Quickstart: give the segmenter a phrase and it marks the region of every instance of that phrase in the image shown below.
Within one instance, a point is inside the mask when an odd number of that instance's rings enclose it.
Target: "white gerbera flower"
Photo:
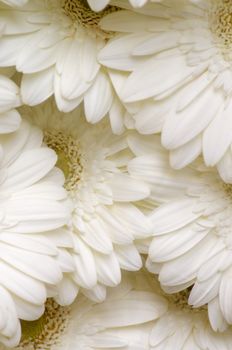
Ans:
[[[148,236],[151,229],[150,222],[133,203],[148,197],[150,192],[148,186],[141,180],[134,179],[127,170],[128,163],[135,157],[128,147],[126,135],[114,136],[107,121],[93,126],[85,122],[83,109],[79,108],[69,114],[65,114],[58,111],[53,101],[49,101],[42,105],[33,108],[23,107],[22,113],[34,119],[35,123],[43,129],[45,136],[44,140],[48,146],[55,150],[58,155],[58,165],[63,171],[66,176],[65,187],[74,206],[70,231],[73,235],[74,247],[72,254],[76,267],[76,272],[66,278],[68,282],[63,281],[63,298],[70,298],[65,288],[65,283],[70,283],[70,278],[75,281],[76,285],[80,286],[86,295],[98,300],[103,300],[105,296],[105,286],[116,286],[121,280],[121,269],[132,270],[138,270],[141,266],[141,258],[134,244],[134,240]]]
[[[166,311],[166,305],[162,297],[153,292],[150,286],[146,287],[129,276],[126,276],[120,286],[112,289],[108,294],[105,302],[98,304],[81,295],[70,307],[60,307],[50,298],[47,303],[45,313],[37,322],[23,322],[22,326],[23,330],[23,335],[20,345],[15,349],[20,350],[44,349],[55,350],[98,350],[102,349],[109,350],[113,349],[132,350],[149,350],[149,335],[152,325],[152,321],[156,319]],[[3,346],[0,350],[7,350]]]
[[[20,345],[15,349],[20,350],[44,349],[55,350],[81,350],[85,349],[92,350],[104,349],[109,350],[113,349],[130,350],[157,350],[172,349],[175,343],[175,350],[209,350],[230,349],[232,338],[232,333],[231,329],[223,333],[217,333],[212,330],[207,319],[207,312],[203,308],[195,310],[190,308],[186,302],[188,291],[183,292],[170,296],[165,295],[160,289],[159,284],[149,276],[139,274],[125,276],[121,285],[111,290],[103,303],[97,304],[82,296],[69,307],[60,307],[51,299],[47,302],[45,314],[36,322],[22,322],[23,336]],[[3,346],[0,350],[7,350]]]
[[[24,120],[16,132],[0,136],[1,151],[0,156],[0,196],[1,200],[0,211],[0,254],[1,258],[0,265],[0,312],[1,316],[0,327],[0,341],[9,346],[16,346],[20,337],[20,325],[18,319],[31,320],[38,318],[44,312],[44,306],[47,296],[55,294],[51,290],[62,281],[62,271],[67,272],[73,271],[72,259],[64,249],[72,247],[71,237],[60,228],[69,222],[70,215],[66,202],[66,193],[62,186],[64,181],[60,171],[54,167],[57,158],[54,151],[42,145],[42,132]]]
[[[160,147],[158,136],[148,136],[145,142],[142,136],[132,136],[129,144],[138,157],[131,161],[129,167],[130,173],[139,178],[141,177],[149,183],[150,181],[153,205],[158,205],[157,209],[152,212],[151,217],[153,224],[153,239],[149,249],[149,263],[153,262],[150,267],[155,273],[159,273],[159,279],[164,289],[171,293],[185,288],[194,284],[188,302],[196,308],[208,304],[210,322],[215,330],[224,330],[227,323],[232,325],[232,308],[231,304],[232,292],[231,284],[232,268],[232,242],[231,238],[232,210],[232,188],[230,184],[225,184],[220,178],[215,169],[206,168],[201,164],[194,167],[187,167],[180,171],[174,170],[169,166],[168,153]]]
[[[166,312],[163,312],[157,320],[152,322],[153,326],[150,333],[148,350],[162,350],[166,349],[185,350],[207,350],[230,349],[232,340],[232,328],[229,329],[223,333],[213,331],[208,321],[206,308],[200,308],[194,309],[189,306],[187,302],[189,291],[187,290],[170,295],[164,294],[160,289],[160,287],[157,281],[153,281],[153,289],[157,295],[161,295],[164,299],[163,304],[166,305]]]
[[[232,8],[231,2],[226,0],[201,0],[192,2],[175,0],[166,0],[159,4],[149,4],[136,11],[120,11],[110,15],[102,20],[102,28],[121,33],[100,52],[100,62],[111,68],[132,72],[120,94],[124,102],[141,102],[134,108],[136,127],[140,133],[147,134],[162,132],[162,144],[171,151],[171,163],[174,168],[181,168],[192,161],[202,152],[206,166],[216,166],[220,168],[220,174],[225,181],[232,182],[232,156],[231,152],[232,138],[231,128],[232,124],[232,25],[230,19]],[[120,6],[126,7],[122,0]]]
[[[117,7],[109,6],[103,11],[98,13],[91,10],[86,1],[78,0],[31,0],[27,5],[16,8],[0,5],[0,21],[2,25],[2,35],[0,39],[0,67],[15,66],[18,71],[23,73],[21,88],[22,99],[25,104],[34,105],[39,104],[54,93],[58,108],[62,111],[68,112],[84,101],[86,117],[89,122],[94,123],[100,120],[110,111],[110,118],[116,118],[117,126],[119,122],[116,117],[119,109],[123,108],[113,88],[106,69],[99,64],[97,57],[99,51],[113,34],[111,31],[102,31],[98,24],[101,18],[110,12],[117,11]],[[119,125],[116,131],[121,130],[123,126]]]
[[[0,135],[3,134],[10,133],[14,131],[19,127],[21,119],[19,113],[15,108],[21,104],[18,86],[12,81],[8,78],[0,74]]]

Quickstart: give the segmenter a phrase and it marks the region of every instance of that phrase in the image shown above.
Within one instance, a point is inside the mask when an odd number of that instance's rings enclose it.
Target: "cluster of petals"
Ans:
[[[36,105],[42,102],[54,94],[58,108],[62,111],[67,112],[71,111],[83,101],[85,108],[86,119],[92,123],[99,122],[108,112],[114,132],[118,133],[122,131],[123,125],[121,120],[117,117],[123,108],[112,86],[107,70],[100,65],[97,59],[98,52],[105,44],[112,32],[102,31],[98,25],[99,20],[104,14],[98,14],[87,8],[83,1],[76,1],[73,5],[70,1],[56,0],[31,0],[22,7],[10,7],[0,3],[0,18],[2,29],[2,34],[0,40],[0,67],[15,66],[18,72],[22,72],[21,93],[23,104]]]
[[[84,99],[88,121],[95,122],[104,116],[112,106],[114,98],[113,90],[106,74],[97,61],[97,53],[104,44],[104,40],[98,33],[95,23],[96,18],[90,19],[90,25],[87,19],[83,26],[79,19],[73,19],[68,16],[69,10],[69,1],[65,2],[58,0],[43,1],[33,0],[21,7],[10,7],[0,4],[0,19],[3,27],[0,42],[0,66],[16,66],[17,71],[24,73],[21,86],[22,99],[24,103],[32,105],[38,104],[54,93],[57,104],[60,109],[67,112],[75,108]],[[77,10],[82,6],[77,4]],[[18,18],[16,22],[11,18]]]
[[[121,5],[125,10],[110,14],[102,19],[101,26],[103,30],[112,30],[119,33],[100,51],[99,59],[102,64],[121,73],[126,74],[127,78],[120,92],[120,96],[134,116],[135,126],[139,132],[143,134],[162,133],[162,143],[170,152],[170,161],[173,167],[179,169],[194,161],[202,153],[206,166],[216,166],[223,180],[227,182],[232,182],[232,156],[231,151],[232,137],[230,132],[232,123],[231,113],[232,109],[231,101],[232,91],[231,79],[232,75],[231,56],[230,52],[232,47],[229,17],[231,12],[231,4],[227,1],[211,1],[207,0],[193,1],[166,0],[159,3],[150,3],[139,9],[132,9],[122,1]]]
[[[110,72],[99,63],[98,56],[99,52],[114,33],[111,29],[106,31],[101,29],[99,25],[100,19],[109,13],[120,10],[121,1],[116,1],[109,7],[99,13],[88,8],[84,1],[78,0],[73,2],[69,0],[31,0],[20,6],[8,6],[0,3],[1,36],[0,41],[0,67],[16,66],[17,71],[23,73],[21,84],[21,92],[23,104],[36,105],[42,102],[54,94],[58,108],[62,111],[67,112],[71,111],[83,101],[85,108],[86,119],[91,123],[95,123],[99,121],[109,112],[113,132],[120,133],[123,129],[123,122],[119,116],[123,111],[123,107],[111,82]],[[103,9],[107,1],[92,1],[88,4],[96,10]],[[145,1],[135,1],[133,5],[142,6]]]
[[[9,346],[16,346],[20,338],[20,327],[19,318],[25,320],[35,320],[44,312],[44,304],[48,296],[59,296],[56,287],[62,280],[62,272],[73,271],[73,263],[66,249],[72,247],[72,241],[68,234],[63,231],[62,227],[69,222],[70,216],[67,200],[67,195],[63,188],[63,175],[54,167],[57,158],[54,152],[42,144],[42,134],[40,130],[23,120],[17,131],[8,134],[0,135],[1,152],[0,157],[0,189],[1,203],[0,210],[1,214],[0,225],[0,254],[1,258],[0,267],[1,272],[0,279],[1,300],[0,305],[1,320],[0,325],[0,341]]]
[[[175,343],[175,350],[208,350],[229,349],[232,339],[231,332],[219,333],[213,332],[208,322],[205,309],[196,313],[178,306],[161,291],[159,284],[152,276],[140,272],[135,275],[125,274],[120,285],[110,290],[104,303],[97,303],[81,296],[68,308],[61,309],[59,313],[54,309],[53,326],[47,320],[45,337],[41,336],[30,341],[22,341],[16,350],[33,349],[36,344],[38,349],[64,350],[80,350],[84,349],[95,350],[102,349],[109,350],[113,349],[130,350],[161,350],[171,348]],[[0,350],[6,350],[5,346]]]
[[[49,146],[56,145],[62,134],[72,146],[67,152],[75,154],[75,160],[79,160],[74,165],[74,171],[71,178],[67,179],[66,188],[73,206],[71,224],[67,227],[73,237],[74,245],[72,255],[76,269],[74,273],[65,276],[63,281],[64,289],[64,297],[71,302],[79,289],[91,298],[100,301],[104,300],[106,293],[106,286],[112,287],[118,285],[121,279],[121,269],[135,271],[141,268],[142,264],[141,258],[134,243],[138,240],[147,238],[151,232],[151,224],[147,217],[137,208],[136,203],[145,199],[150,195],[150,187],[143,181],[130,174],[129,167],[135,156],[129,146],[126,133],[120,136],[113,135],[107,119],[98,124],[90,126],[85,120],[83,108],[77,108],[72,113],[66,114],[57,110],[54,101],[50,100],[40,106],[34,107],[22,107],[22,114],[33,120],[44,132],[49,134],[51,140],[47,142]],[[76,183],[72,183],[72,178],[76,179]],[[66,159],[71,163],[72,159]]]
[[[159,137],[155,135],[149,136],[144,140],[142,135],[133,136],[133,148],[138,156],[129,165],[130,173],[137,177],[141,177],[151,185],[151,200],[155,209],[148,214],[153,224],[153,237],[149,246],[149,258],[146,264],[150,270],[159,275],[159,281],[166,292],[173,293],[183,290],[193,285],[189,298],[189,302],[195,309],[207,304],[209,317],[213,329],[223,331],[232,323],[230,302],[232,289],[231,288],[232,257],[231,250],[231,234],[232,190],[231,185],[223,182],[215,169],[206,168],[201,159],[182,170],[174,170],[170,167],[168,159],[168,152],[161,147]]]

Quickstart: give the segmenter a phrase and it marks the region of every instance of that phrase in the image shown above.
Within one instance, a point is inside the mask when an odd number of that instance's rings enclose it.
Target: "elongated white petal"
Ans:
[[[0,113],[6,112],[10,109],[16,107],[18,107],[20,104],[19,89],[15,83],[8,78],[4,76],[0,75],[0,92],[1,96],[0,105]]]
[[[101,120],[106,114],[109,110],[112,104],[113,100],[113,93],[111,85],[109,80],[104,72],[99,72],[94,83],[90,89],[86,92],[84,99],[86,118],[88,122],[95,123]]]
[[[67,278],[64,277],[62,281],[58,284],[58,296],[56,297],[56,301],[61,305],[65,306],[66,305],[70,305],[75,299],[78,293],[78,287],[70,278],[66,277]]]
[[[185,198],[180,201],[172,202],[170,204],[166,204],[157,209],[152,215],[151,218],[153,222],[154,226],[154,234],[157,235],[164,234],[173,231],[182,227],[196,220],[199,214],[192,212],[195,205],[194,201],[187,198]],[[168,217],[169,221],[166,221]]]
[[[231,271],[229,271],[223,275],[220,287],[220,291],[219,298],[220,307],[227,322],[230,323],[232,322],[231,317],[231,307],[232,309],[231,300],[231,282],[232,284],[231,275]]]
[[[217,165],[217,168],[220,175],[224,182],[225,181],[227,183],[232,183],[232,175],[230,169],[232,168],[230,168],[232,164],[231,150],[227,150],[227,151]]]
[[[142,261],[140,256],[136,248],[132,245],[127,245],[129,246],[117,246],[116,250],[116,254],[118,258],[121,268],[122,268],[129,271],[135,271],[139,270],[142,266]]]
[[[215,298],[218,294],[221,281],[221,277],[218,273],[218,275],[215,275],[210,279],[202,283],[196,283],[191,291],[191,293],[189,297],[189,303],[194,306],[197,307],[201,306],[207,303],[208,303]]]
[[[149,63],[145,65],[137,72],[133,72],[125,85],[123,92],[124,102],[133,102],[137,100],[142,100],[162,93],[166,91],[179,83],[184,83],[186,79],[190,77],[193,71],[192,67],[185,66],[184,62],[186,58],[182,57],[174,56],[171,61],[170,58],[159,60]],[[174,75],[173,72],[173,67],[175,66]],[[155,74],[150,74],[151,70]]]
[[[106,5],[108,4],[109,0],[98,0],[100,1],[92,0],[88,0],[88,3],[93,10],[95,11],[99,11],[103,10]]]
[[[54,91],[53,83],[54,79],[54,68],[52,67],[40,72],[39,72],[31,74],[24,74],[22,79],[21,88],[22,99],[25,104],[34,105],[36,105],[42,102],[52,95]]]
[[[169,260],[174,259],[179,256],[180,256],[190,250],[208,234],[209,230],[206,229],[199,232],[198,233],[195,224],[190,224],[185,226],[177,231],[173,231],[171,235],[165,235],[159,236],[153,240],[150,246],[149,251],[149,255],[151,259],[157,261],[155,262],[160,262]]]
[[[0,280],[1,285],[8,289],[11,292],[15,294],[19,297],[28,302],[35,304],[41,304],[45,302],[46,298],[46,289],[42,283],[33,279],[29,276],[27,276],[19,271],[14,269],[14,267],[8,265],[1,261],[1,270],[2,272]],[[3,261],[6,255],[6,253],[2,258]],[[31,292],[36,289],[36,293]],[[8,262],[11,263],[12,260]],[[20,265],[19,268],[20,270]]]
[[[182,284],[194,279],[196,277],[196,273],[198,269],[204,261],[205,254],[211,252],[215,249],[217,241],[211,237],[207,237],[203,240],[188,253],[181,256],[170,263],[168,263],[161,268],[160,279],[161,283],[169,285],[175,285]],[[188,269],[184,270],[182,266],[186,266],[186,263],[188,263]],[[180,266],[182,269],[180,274]]]
[[[231,114],[232,106],[230,103],[223,112],[219,111],[217,116],[213,120],[203,135],[203,149],[204,159],[207,166],[213,166],[218,163],[229,147],[232,141],[230,132],[228,131],[231,129],[232,121]],[[217,148],[214,148],[215,138],[220,138],[220,142],[218,143]],[[222,117],[223,119],[223,123],[221,123]],[[210,150],[214,149],[215,150],[213,152]]]
[[[195,160],[200,154],[202,150],[202,139],[200,135],[199,135],[184,145],[171,151],[170,152],[170,162],[171,166],[175,169],[181,169]]]
[[[140,183],[140,184],[134,179],[125,174],[115,174],[113,180],[111,180],[110,184],[113,192],[113,196],[116,201],[133,201],[143,199],[149,196],[149,189],[147,185],[145,184]]]
[[[97,276],[94,258],[92,253],[90,249],[77,237],[75,237],[76,245],[80,246],[79,247],[79,252],[75,253],[75,255],[73,256],[76,267],[76,272],[75,270],[74,278],[77,283],[84,288],[91,288],[95,286],[97,282]]]
[[[113,252],[109,255],[100,255],[96,253],[94,256],[97,268],[97,273],[99,281],[103,284],[111,287],[115,286],[119,284],[121,280],[121,276],[119,262],[116,257],[116,256]]]
[[[42,149],[35,150],[29,150],[21,154],[21,155],[8,169],[8,177],[4,182],[2,186],[2,190],[7,190],[11,188],[13,192],[15,190],[19,190],[23,188],[31,185],[41,179],[45,175],[49,172],[55,164],[57,159],[55,154],[52,150],[46,149]]]
[[[18,129],[20,125],[21,119],[20,115],[17,110],[13,109],[2,114],[0,114],[0,132],[1,134],[5,134],[10,133]]]
[[[89,319],[90,324],[94,324],[96,321],[102,328],[108,327],[129,326],[138,323],[142,322],[146,322],[152,319],[157,315],[158,316],[165,309],[165,305],[161,304],[159,310],[157,307],[158,301],[155,295],[153,298],[152,294],[144,292],[139,293],[139,294],[131,292],[120,300],[116,300],[112,303],[107,301],[99,307],[95,306],[94,312]],[[136,313],[138,309],[140,309],[140,313]],[[137,308],[135,307],[135,303],[137,304]],[[144,303],[145,299],[147,301]]]
[[[209,88],[208,88],[191,104],[181,112],[177,112],[169,115],[166,121],[163,129],[162,140],[163,145],[169,149],[176,148],[188,142],[198,135],[202,131],[206,128],[211,121],[216,116],[221,104],[222,104],[223,98],[220,94]],[[171,129],[178,125],[175,131],[175,134],[170,137]],[[202,118],[196,123],[196,115],[202,115]],[[189,131],[186,134],[186,129]],[[179,120],[181,122],[179,125]]]

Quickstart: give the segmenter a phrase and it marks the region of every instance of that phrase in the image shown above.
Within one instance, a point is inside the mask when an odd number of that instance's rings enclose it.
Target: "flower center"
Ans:
[[[70,307],[63,307],[59,305],[52,299],[48,299],[46,303],[45,311],[43,315],[36,321],[21,321],[22,335],[21,341],[18,347],[15,348],[18,350],[30,349],[37,350],[50,350],[53,345],[59,344],[60,338],[64,333],[68,325],[70,317]]]
[[[63,171],[65,178],[65,187],[68,191],[72,190],[76,188],[77,184],[80,179],[83,167],[80,149],[79,142],[72,137],[63,133],[59,131],[46,131],[44,134],[44,141],[46,145],[55,151],[57,155],[58,159],[56,165],[59,168]]]
[[[207,310],[206,309],[206,307],[204,306],[198,308],[194,308],[190,305],[188,304],[188,300],[192,287],[188,287],[188,288],[184,290],[177,293],[171,294],[165,294],[165,296],[169,301],[171,305],[182,311],[185,310],[185,311],[198,312],[196,313]]]
[[[100,20],[106,15],[119,10],[119,8],[115,6],[108,6],[103,10],[99,12],[94,12],[89,6],[87,0],[63,0],[62,8],[65,14],[71,19],[74,24],[79,25],[87,29],[91,29],[93,31],[97,34],[105,38],[113,36],[111,32],[106,32],[100,29],[99,24]]]
[[[232,200],[232,184],[222,183],[222,186],[227,198],[230,200]]]
[[[224,49],[227,49],[231,47],[232,43],[232,1],[230,0],[211,0],[212,6],[211,4],[211,9],[209,14],[209,18],[210,26],[212,32],[217,41],[218,45]]]

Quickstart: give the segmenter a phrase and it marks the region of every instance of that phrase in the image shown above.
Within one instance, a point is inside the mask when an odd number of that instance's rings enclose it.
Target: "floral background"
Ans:
[[[232,350],[232,0],[0,0],[0,349],[42,350]]]

